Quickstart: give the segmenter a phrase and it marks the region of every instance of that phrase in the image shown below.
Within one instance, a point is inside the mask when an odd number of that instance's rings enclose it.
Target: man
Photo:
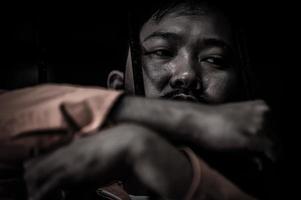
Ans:
[[[271,143],[266,137],[260,134],[268,106],[262,101],[253,101],[238,103],[221,104],[246,99],[245,87],[240,89],[239,85],[246,85],[241,76],[243,74],[231,24],[219,10],[205,3],[195,4],[184,3],[174,5],[157,12],[143,26],[140,32],[141,56],[145,97],[121,96],[120,92],[102,90],[95,88],[80,88],[69,86],[44,86],[26,89],[2,95],[0,100],[3,111],[1,118],[1,132],[5,133],[0,139],[7,149],[12,148],[12,144],[21,146],[28,151],[21,157],[25,158],[25,178],[30,199],[37,199],[59,195],[68,198],[88,193],[115,180],[121,180],[126,192],[135,196],[128,196],[114,187],[97,189],[100,196],[107,199],[138,198],[149,196],[167,199],[253,199],[215,170],[210,167],[187,146],[194,146],[199,149],[216,152],[229,151],[259,153],[270,155]],[[109,87],[118,89],[124,75],[119,72],[112,72],[108,79]],[[129,62],[125,79],[125,91],[131,91],[133,86],[130,78],[131,66]],[[190,102],[160,100],[157,98],[165,98]]]

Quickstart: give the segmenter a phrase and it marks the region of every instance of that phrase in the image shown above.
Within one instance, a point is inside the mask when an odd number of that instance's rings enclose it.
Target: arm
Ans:
[[[132,124],[119,124],[114,127],[104,130],[100,134],[96,134],[76,140],[69,144],[48,155],[29,161],[26,165],[26,173],[25,177],[30,197],[34,200],[41,199],[58,188],[75,188],[80,185],[80,191],[86,187],[93,188],[107,183],[113,180],[124,180],[132,176],[136,177],[148,190],[155,194],[168,199],[180,199],[186,192],[191,181],[191,169],[190,164],[187,158],[173,146],[152,131],[144,127]]]
[[[132,124],[120,124],[113,128],[105,130],[100,134],[96,134],[89,137],[79,139],[67,146],[61,148],[45,157],[28,162],[26,166],[26,178],[30,199],[36,200],[41,199],[58,187],[69,188],[80,186],[83,188],[87,186],[91,187],[95,184],[105,184],[107,181],[126,178],[131,174],[141,182],[148,190],[164,199],[187,199],[187,192],[191,184],[195,170],[190,159],[172,145],[152,131],[146,128]],[[251,198],[222,176],[200,160],[199,164],[201,169],[199,182],[190,199],[201,199],[205,197],[216,200],[233,199],[251,199]]]
[[[267,105],[262,101],[255,101],[218,105],[205,105],[186,102],[181,102],[164,100],[125,96],[113,107],[113,110],[108,118],[116,122],[131,122],[140,124],[155,130],[169,138],[192,143],[200,147],[205,147],[214,150],[223,150],[244,149],[261,152],[267,150],[270,146],[270,141],[258,134],[262,131],[265,114],[268,109]]]
[[[188,193],[186,199],[204,199],[221,200],[225,200],[229,199],[233,200],[237,199],[251,200],[255,199],[241,190],[234,184],[217,171],[211,167],[200,158],[194,154],[192,150],[188,148],[185,148],[181,150],[186,154],[190,161],[192,166],[192,172],[193,174],[192,183]]]
[[[0,96],[1,119],[0,128],[1,132],[0,137],[2,144],[8,143],[10,146],[12,142],[19,144],[24,149],[22,157],[26,157],[25,152],[29,152],[33,149],[42,149],[62,141],[66,140],[70,141],[70,134],[55,134],[63,131],[69,133],[75,132],[81,135],[95,132],[97,128],[101,127],[102,123],[113,106],[113,110],[108,118],[118,123],[123,122],[130,122],[139,124],[155,130],[168,138],[191,142],[198,146],[216,150],[223,150],[247,148],[259,151],[264,151],[268,142],[257,135],[264,120],[264,114],[268,107],[261,101],[248,102],[216,106],[212,106],[183,102],[125,96],[120,98],[118,103],[114,104],[120,95],[120,92],[105,90],[101,88],[93,88],[58,85],[44,85],[10,92]],[[52,131],[52,133],[41,135],[39,131],[46,131]]]

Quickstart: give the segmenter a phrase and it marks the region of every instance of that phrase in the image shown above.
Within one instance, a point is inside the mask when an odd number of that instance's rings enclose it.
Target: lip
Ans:
[[[198,101],[197,98],[191,95],[186,94],[182,93],[181,94],[177,94],[171,97],[171,99],[178,100],[188,101],[192,101],[196,102]]]

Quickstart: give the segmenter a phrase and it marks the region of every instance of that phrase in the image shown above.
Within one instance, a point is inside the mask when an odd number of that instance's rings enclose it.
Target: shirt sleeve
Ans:
[[[34,152],[38,152],[52,147],[60,143],[69,141],[73,138],[93,133],[101,127],[105,121],[107,115],[114,104],[123,92],[119,91],[109,90],[99,87],[86,87],[71,85],[61,85],[50,84],[26,88],[5,93],[0,96],[0,144],[3,147],[0,154],[0,161],[4,159],[22,160]]]

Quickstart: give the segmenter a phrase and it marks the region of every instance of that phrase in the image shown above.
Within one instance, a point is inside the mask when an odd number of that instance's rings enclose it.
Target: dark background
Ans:
[[[128,32],[128,10],[142,10],[149,6],[150,2],[130,2],[102,1],[97,4],[81,3],[74,3],[66,5],[58,4],[26,4],[12,3],[1,8],[4,12],[1,22],[1,46],[2,58],[0,64],[0,89],[9,90],[48,82],[63,83],[71,83],[85,85],[96,85],[105,86],[107,73],[112,69],[123,69],[127,54]],[[292,152],[296,153],[295,142],[298,134],[293,125],[299,123],[293,113],[296,109],[295,105],[296,100],[295,96],[298,92],[297,76],[298,61],[299,57],[294,55],[296,43],[294,34],[298,28],[296,13],[293,5],[287,1],[276,2],[272,1],[254,1],[248,0],[242,2],[228,1],[234,10],[239,12],[245,28],[252,66],[259,83],[260,94],[271,106],[275,119],[274,123],[277,127],[277,133],[283,145],[283,154],[276,177],[270,187],[277,197],[290,196],[293,190],[291,183],[296,179],[292,161],[297,159]]]
[[[81,3],[75,3],[67,5],[57,4],[12,4],[2,8],[5,12],[3,17],[2,30],[4,35],[1,39],[1,47],[4,52],[1,67],[7,73],[1,73],[0,89],[12,89],[45,82],[68,82],[72,83],[104,85],[107,72],[113,68],[123,69],[126,57],[128,34],[128,10],[143,10],[148,9],[151,2],[144,1],[139,3],[131,2],[124,2],[108,1],[97,4]],[[258,79],[265,92],[277,93],[282,94],[284,83],[283,79],[290,75],[292,68],[286,64],[292,60],[291,50],[292,46],[292,35],[297,27],[294,21],[292,6],[289,2],[257,1],[248,0],[241,2],[230,0],[228,5],[236,12],[245,29],[252,65]]]

